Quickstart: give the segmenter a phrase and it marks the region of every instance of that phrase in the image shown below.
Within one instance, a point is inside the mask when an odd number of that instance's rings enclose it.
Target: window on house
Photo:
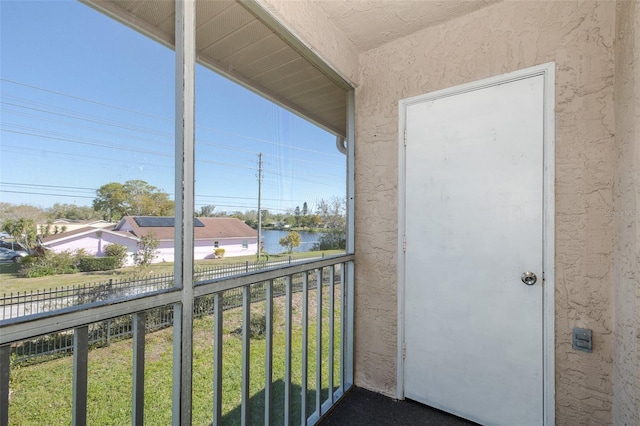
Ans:
[[[214,248],[219,248],[219,241],[214,241]]]
[[[242,240],[242,247],[243,249],[247,249],[248,247],[248,240]]]

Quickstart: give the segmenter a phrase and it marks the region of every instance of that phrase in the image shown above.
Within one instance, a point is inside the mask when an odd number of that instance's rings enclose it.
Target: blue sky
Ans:
[[[57,202],[90,205],[97,188],[106,183],[141,179],[174,195],[174,173],[174,52],[82,4],[71,1],[0,1],[0,201],[49,207]],[[277,214],[307,202],[311,208],[320,200],[345,195],[345,159],[336,149],[334,136],[204,68],[199,66],[196,75],[196,209],[205,204],[215,204],[217,211],[249,210],[257,207],[257,161],[259,151],[264,154],[263,207]]]

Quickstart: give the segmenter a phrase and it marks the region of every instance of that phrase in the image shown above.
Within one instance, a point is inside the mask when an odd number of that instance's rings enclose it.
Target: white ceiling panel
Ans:
[[[319,58],[300,43],[294,46],[290,41],[292,36],[274,20],[265,14],[259,18],[256,13],[261,14],[260,6],[253,2],[238,2],[234,0],[218,0],[214,1],[197,1],[196,6],[196,52],[199,63],[222,74],[312,121],[333,133],[342,136],[346,136],[346,96],[351,87],[334,72],[321,66]],[[172,48],[175,42],[174,25],[174,5],[172,0],[84,0],[85,3],[113,17]]]

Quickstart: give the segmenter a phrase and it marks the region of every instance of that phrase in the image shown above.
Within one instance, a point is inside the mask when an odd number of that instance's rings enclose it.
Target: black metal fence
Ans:
[[[94,302],[135,293],[123,282],[114,282],[110,282],[92,286],[86,285],[48,292],[41,292],[35,300],[46,301],[49,306],[58,306],[62,307]],[[39,336],[27,341],[23,341],[12,346],[12,364],[27,362],[36,362],[73,353],[73,329],[65,332]],[[96,347],[108,346],[112,341],[130,338],[133,334],[133,318],[129,315],[93,324],[89,327],[89,345]],[[146,332],[153,332],[173,325],[173,306],[170,305],[150,310],[146,313]],[[253,265],[243,264],[244,270],[240,271],[229,267],[215,268],[195,273],[199,280],[208,279],[248,272],[278,265],[257,262]],[[173,285],[173,274],[152,276],[145,280],[127,281],[136,284],[136,288],[161,289]],[[194,317],[212,315],[214,308],[214,296],[210,295],[197,298],[194,302]],[[242,288],[234,288],[223,293],[223,309],[227,310],[242,306]],[[264,301],[266,296],[265,282],[251,285],[251,302]],[[273,297],[284,296],[286,289],[285,278],[273,279]],[[302,292],[302,275],[295,275],[292,282],[292,292]],[[316,270],[307,271],[309,289],[316,289]],[[338,265],[334,271],[334,285],[339,283],[341,278],[341,269]],[[50,295],[57,295],[61,298],[74,299],[77,303],[64,305],[69,302],[61,302]],[[322,286],[329,285],[329,273],[324,273]],[[16,300],[19,298],[15,297],[7,300]]]
[[[4,294],[0,299],[0,319],[3,320],[52,311],[93,302],[107,300],[125,296],[151,292],[173,286],[173,274],[158,274],[141,277],[130,277],[119,280],[113,279],[100,283],[91,283],[44,290],[29,291]]]
[[[157,274],[138,277],[129,277],[121,279],[112,279],[99,283],[92,283],[42,290],[20,292],[5,294],[0,297],[0,321],[44,312],[48,312],[84,304],[152,292],[172,287],[174,283],[174,274]],[[216,278],[231,276],[311,260],[311,258],[289,258],[273,261],[249,261],[206,268],[196,268],[194,275],[195,282]]]

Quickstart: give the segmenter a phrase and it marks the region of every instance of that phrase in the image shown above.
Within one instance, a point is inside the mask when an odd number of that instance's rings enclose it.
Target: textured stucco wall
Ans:
[[[398,103],[400,99],[551,61],[556,61],[556,375],[556,410],[558,424],[609,424],[611,420],[613,347],[611,309],[611,270],[613,246],[613,220],[608,214],[613,204],[614,130],[613,99],[615,3],[535,1],[499,3],[458,19],[419,32],[360,55],[360,84],[356,92],[356,317],[355,332],[356,384],[391,395],[395,393],[396,337],[396,286]],[[595,350],[590,354],[571,350],[570,332],[576,326],[593,329]]]
[[[640,105],[640,65],[640,1],[618,1],[616,19],[615,66],[615,112],[617,161],[614,180],[614,207],[610,213],[614,224],[615,234],[613,277],[614,303],[614,333],[613,410],[614,425],[640,425],[640,230]]]
[[[545,1],[515,2],[507,1],[425,30],[359,55],[359,62],[354,48],[314,4],[281,0],[258,0],[357,87],[356,98],[356,342],[356,384],[393,396],[395,392],[397,252],[397,104],[400,99],[551,61],[556,62],[556,415],[557,424],[640,424],[640,285],[640,213],[640,91],[638,73],[640,37],[639,1]],[[594,353],[587,354],[571,350],[570,331],[576,326],[594,329]]]

